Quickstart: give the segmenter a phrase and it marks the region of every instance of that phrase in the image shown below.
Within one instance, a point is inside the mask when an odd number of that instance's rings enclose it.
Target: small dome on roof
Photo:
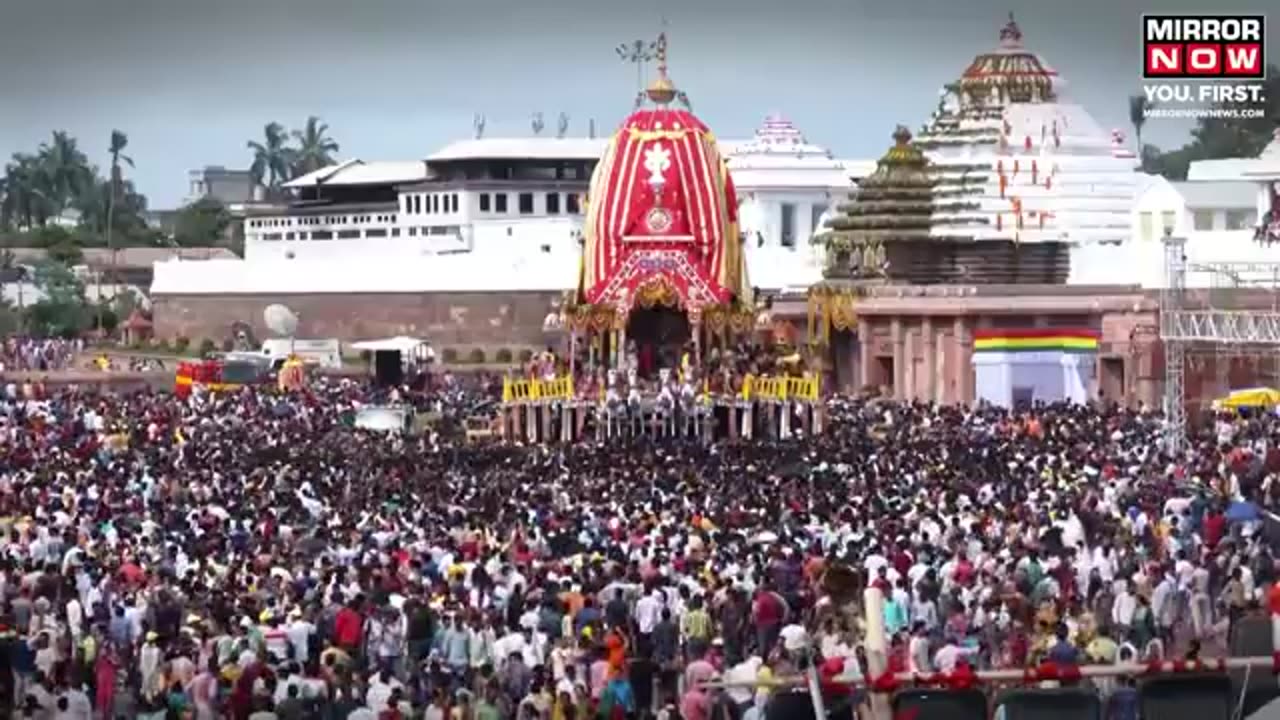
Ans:
[[[1064,86],[1056,71],[1039,56],[1024,47],[1022,33],[1010,11],[1007,24],[1000,30],[998,46],[992,51],[976,56],[958,82],[962,102],[981,104],[1004,101],[1021,102],[1051,102]]]
[[[831,159],[832,155],[826,148],[810,143],[804,135],[791,120],[780,114],[774,113],[766,117],[751,140],[736,147],[733,152],[734,156],[765,155],[818,156]]]

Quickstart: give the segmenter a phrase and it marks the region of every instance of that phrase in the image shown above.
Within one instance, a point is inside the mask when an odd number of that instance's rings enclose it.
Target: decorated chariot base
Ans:
[[[746,376],[735,392],[692,391],[690,383],[635,384],[579,393],[571,375],[548,380],[506,378],[498,433],[504,439],[525,442],[570,442],[593,439],[599,441],[640,437],[683,437],[707,442],[771,437],[781,439],[820,433],[825,425],[820,383],[816,374],[780,376]]]

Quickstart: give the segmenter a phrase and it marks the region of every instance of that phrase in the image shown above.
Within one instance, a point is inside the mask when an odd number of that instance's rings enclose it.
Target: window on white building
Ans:
[[[333,234],[332,231],[326,230],[320,230],[318,231],[313,231],[311,235],[311,240],[329,240],[333,238]]]
[[[1257,222],[1256,211],[1251,209],[1243,210],[1228,210],[1226,213],[1226,230],[1243,230],[1253,228]]]
[[[1139,237],[1141,241],[1152,241],[1154,238],[1154,221],[1152,212],[1144,211],[1139,214]]]
[[[400,236],[400,228],[391,228],[390,231],[391,237],[395,238]]]
[[[796,206],[791,203],[783,203],[781,206],[781,244],[785,247],[795,247],[795,220]]]
[[[413,209],[413,214],[422,214],[422,195],[416,195],[412,198],[414,198]]]
[[[518,197],[518,210],[521,215],[530,215],[534,213],[534,198],[532,193],[520,193]]]
[[[479,196],[479,210],[483,213],[487,213],[491,211],[491,197],[489,193],[481,193]]]
[[[495,207],[495,212],[498,213],[503,214],[508,212],[508,195],[505,193],[497,193],[494,195]]]
[[[1165,234],[1171,233],[1175,230],[1176,224],[1176,212],[1172,211],[1163,211],[1161,214],[1161,225],[1162,233]]]
[[[1195,210],[1192,215],[1193,223],[1193,229],[1196,231],[1208,231],[1213,230],[1213,224],[1214,212],[1211,210]]]
[[[337,232],[337,239],[356,239],[360,237],[360,230],[342,230]]]
[[[365,238],[383,238],[387,237],[387,229],[374,229],[372,228],[365,231]]]
[[[566,196],[566,212],[569,214],[580,214],[580,199],[578,193],[568,193]]]
[[[457,213],[459,209],[459,195],[455,193],[450,195],[450,212]]]
[[[411,227],[409,228],[408,229],[408,236],[413,237],[417,236],[417,228],[415,227]]]
[[[548,215],[558,215],[560,212],[560,197],[559,193],[553,192],[548,192],[545,199],[546,203],[546,211]]]
[[[261,237],[265,241],[278,241],[282,239],[282,233],[266,233]]]

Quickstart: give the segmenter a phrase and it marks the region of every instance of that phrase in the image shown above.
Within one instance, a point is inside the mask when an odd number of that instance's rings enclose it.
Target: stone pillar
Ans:
[[[955,360],[951,371],[954,385],[956,389],[956,397],[952,399],[958,403],[969,403],[973,402],[974,391],[972,387],[973,374],[971,344],[968,319],[962,315],[958,315],[954,318],[953,325]]]
[[[871,368],[874,361],[871,323],[866,317],[860,317],[858,321],[859,364],[857,373],[854,378],[856,383],[855,392],[859,392],[869,384]]]
[[[923,391],[923,399],[927,401],[933,401],[937,400],[936,387],[936,370],[937,366],[936,341],[932,317],[926,316],[922,319],[921,334],[925,379]]]
[[[906,376],[905,367],[904,336],[901,317],[895,315],[891,321],[891,340],[893,352],[893,376],[890,380],[893,388],[893,397],[896,401],[905,398],[905,380]]]

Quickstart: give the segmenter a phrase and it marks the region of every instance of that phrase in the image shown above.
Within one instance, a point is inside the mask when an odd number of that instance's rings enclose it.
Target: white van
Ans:
[[[271,360],[273,367],[277,367],[293,353],[305,363],[326,368],[342,368],[341,343],[336,339],[304,339],[274,338],[265,340],[262,347],[262,354]]]

